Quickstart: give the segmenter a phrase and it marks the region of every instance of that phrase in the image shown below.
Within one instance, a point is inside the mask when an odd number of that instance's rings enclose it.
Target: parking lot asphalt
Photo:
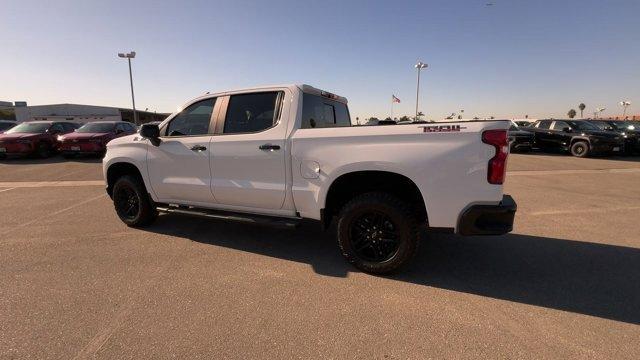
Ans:
[[[308,223],[293,231],[173,215],[162,215],[154,225],[143,230],[128,228],[119,221],[101,184],[100,162],[91,160],[6,160],[0,164],[0,358],[310,358],[594,358],[636,359],[640,349],[640,158],[584,159],[552,155],[511,155],[505,190],[519,203],[514,231],[507,236],[467,237],[429,234],[413,264],[403,272],[386,278],[363,274],[346,264],[339,252],[333,231],[325,232]]]

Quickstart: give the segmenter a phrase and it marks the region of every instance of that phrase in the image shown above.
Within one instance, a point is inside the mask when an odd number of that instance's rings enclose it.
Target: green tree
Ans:
[[[407,116],[405,115],[399,118],[401,119],[398,120],[403,121],[407,121],[411,119]]]
[[[583,103],[580,103],[579,105],[579,109],[581,113],[581,118],[583,118],[583,112],[586,107],[587,106]]]
[[[573,119],[576,115],[577,113],[575,109],[570,109],[567,114],[569,118]]]

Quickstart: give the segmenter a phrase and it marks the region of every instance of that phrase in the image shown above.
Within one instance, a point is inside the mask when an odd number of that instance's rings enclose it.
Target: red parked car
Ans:
[[[134,134],[137,130],[133,124],[123,121],[101,121],[88,123],[78,128],[75,132],[58,137],[59,145],[59,149],[62,153],[67,158],[82,154],[96,155],[101,156],[106,152],[106,144],[111,140],[118,137]]]
[[[24,122],[19,124],[0,135],[0,157],[5,157],[9,155],[23,156],[32,155],[37,155],[43,158],[47,158],[57,150],[57,136],[72,132],[77,128],[77,124],[71,122],[55,121],[33,121],[31,122]]]

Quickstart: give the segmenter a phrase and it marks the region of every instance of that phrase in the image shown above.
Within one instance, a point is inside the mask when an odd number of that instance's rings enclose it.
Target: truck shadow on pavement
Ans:
[[[620,246],[516,234],[501,236],[473,237],[433,234],[424,239],[413,264],[399,273],[385,278],[421,285],[457,291],[635,324],[640,324],[640,249]],[[304,224],[297,230],[278,229],[208,220],[177,215],[163,215],[148,231],[186,238],[200,242],[297,262],[310,264],[316,273],[328,276],[343,277],[358,271],[344,261],[335,242],[335,231],[322,232],[317,224]],[[175,227],[175,216],[179,216],[181,225]]]

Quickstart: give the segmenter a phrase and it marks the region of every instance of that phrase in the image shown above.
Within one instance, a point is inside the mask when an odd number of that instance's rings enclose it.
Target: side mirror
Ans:
[[[565,127],[563,128],[563,132],[564,132],[568,133],[572,131],[570,127]]]
[[[144,138],[146,138],[150,140],[152,144],[156,145],[157,147],[160,142],[160,130],[157,124],[143,124],[141,127],[140,131],[140,135]]]

